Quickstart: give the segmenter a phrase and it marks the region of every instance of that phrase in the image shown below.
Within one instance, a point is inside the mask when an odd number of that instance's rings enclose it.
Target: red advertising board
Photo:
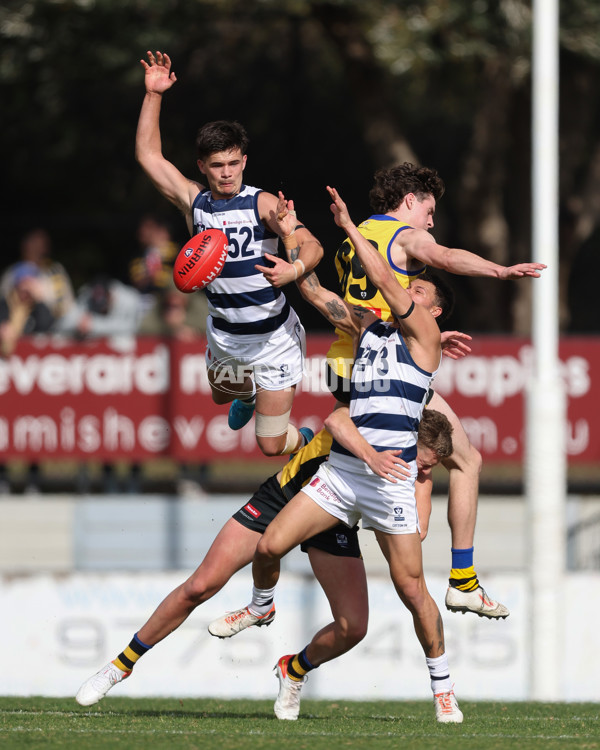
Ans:
[[[190,344],[150,337],[75,343],[53,338],[35,338],[21,341],[13,355],[0,362],[0,448],[3,460],[57,458],[146,460],[164,454],[184,462],[203,462],[230,457],[261,460],[254,438],[254,420],[237,433],[227,427],[227,407],[212,403],[204,361],[204,343]],[[445,360],[433,387],[447,399],[462,420],[474,445],[482,452],[485,462],[521,460],[523,439],[523,397],[531,371],[532,351],[529,342],[512,338],[483,337],[473,342],[471,355],[459,361]],[[562,339],[560,349],[562,372],[568,398],[568,423],[566,446],[570,462],[591,463],[600,460],[600,428],[593,415],[600,398],[600,338]],[[325,385],[326,352],[333,337],[326,335],[308,336],[306,373],[293,405],[292,418],[296,424],[319,428],[334,403]]]

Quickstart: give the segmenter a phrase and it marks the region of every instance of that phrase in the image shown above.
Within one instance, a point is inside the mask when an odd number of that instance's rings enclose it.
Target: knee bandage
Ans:
[[[277,437],[286,433],[289,423],[289,418],[291,413],[291,409],[284,414],[276,416],[269,416],[256,412],[255,417],[255,434],[259,437]]]

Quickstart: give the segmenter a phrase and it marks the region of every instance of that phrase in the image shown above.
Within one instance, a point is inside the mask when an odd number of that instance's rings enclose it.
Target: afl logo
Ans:
[[[184,254],[186,258],[190,257],[193,253],[195,248],[189,247],[185,249]]]

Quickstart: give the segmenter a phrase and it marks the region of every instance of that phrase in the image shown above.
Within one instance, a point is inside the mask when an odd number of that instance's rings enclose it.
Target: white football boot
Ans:
[[[271,608],[265,615],[256,615],[250,612],[248,607],[228,613],[221,617],[216,619],[209,624],[208,630],[211,635],[221,638],[228,638],[251,626],[267,626],[271,624],[275,617],[275,607],[273,604]]]
[[[490,619],[504,619],[510,615],[508,608],[499,602],[492,600],[481,586],[471,591],[463,591],[449,585],[445,599],[445,604],[447,609],[454,612],[472,612],[481,617],[486,617]]]
[[[76,696],[76,701],[83,706],[90,706],[100,701],[108,692],[113,686],[125,679],[131,674],[131,671],[125,672],[120,669],[111,662],[82,684]]]
[[[459,708],[458,703],[453,690],[434,694],[434,702],[437,722],[442,723],[463,723],[463,715]]]
[[[300,681],[292,680],[288,675],[287,668],[289,660],[293,658],[293,654],[280,657],[275,667],[276,675],[279,680],[279,693],[274,705],[274,712],[277,718],[281,720],[297,720],[299,715],[300,707],[300,695],[303,684],[308,680],[306,675]]]

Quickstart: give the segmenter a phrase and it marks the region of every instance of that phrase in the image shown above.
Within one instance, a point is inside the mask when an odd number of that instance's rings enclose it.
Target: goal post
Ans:
[[[527,389],[525,421],[525,480],[530,558],[529,563],[529,606],[530,698],[534,700],[561,700],[562,659],[564,654],[563,603],[566,554],[566,398],[558,354],[559,328],[558,175],[558,101],[559,81],[558,58],[558,0],[533,0],[532,88],[532,244],[534,261],[547,264],[548,268],[533,282],[532,335],[534,366]]]

